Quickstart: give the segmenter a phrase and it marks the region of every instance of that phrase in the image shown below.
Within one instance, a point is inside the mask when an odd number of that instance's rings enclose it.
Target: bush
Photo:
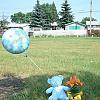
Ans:
[[[91,33],[90,35],[90,30],[88,30],[88,35],[91,36],[93,35],[94,36],[100,37],[100,30],[93,30],[92,28]]]

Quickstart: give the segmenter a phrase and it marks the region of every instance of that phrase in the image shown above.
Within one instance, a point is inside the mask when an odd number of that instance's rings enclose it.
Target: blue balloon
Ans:
[[[21,29],[17,28],[12,28],[8,30],[3,34],[2,39],[2,44],[5,49],[9,52],[14,54],[18,54],[22,53],[26,50],[28,49],[30,42],[30,40],[27,32]]]

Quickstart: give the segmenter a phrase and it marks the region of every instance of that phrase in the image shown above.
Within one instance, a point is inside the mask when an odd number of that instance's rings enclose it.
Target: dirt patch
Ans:
[[[23,79],[22,79],[18,77],[13,74],[6,74],[4,75],[3,76],[3,77],[0,81],[0,100],[4,98],[8,98],[12,95],[13,95],[22,90],[23,90],[24,86],[24,82]]]

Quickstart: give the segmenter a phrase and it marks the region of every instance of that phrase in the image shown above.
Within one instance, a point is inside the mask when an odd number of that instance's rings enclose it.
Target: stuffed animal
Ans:
[[[53,87],[48,88],[46,91],[47,94],[51,93],[52,94],[49,98],[48,100],[69,100],[68,96],[66,95],[65,91],[69,91],[71,89],[67,86],[65,86],[61,85],[64,78],[62,75],[57,75],[59,76],[55,76],[50,79],[48,79],[48,83]]]

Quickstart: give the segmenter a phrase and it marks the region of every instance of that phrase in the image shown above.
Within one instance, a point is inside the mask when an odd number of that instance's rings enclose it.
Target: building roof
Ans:
[[[100,21],[91,21],[91,25],[100,25]],[[90,21],[86,21],[86,25],[90,25]]]
[[[23,24],[14,23],[10,23],[9,22],[8,27],[22,27],[29,26],[29,24],[25,24],[27,23]]]
[[[67,24],[64,24],[67,26],[73,24],[77,24],[85,27],[86,25],[79,22],[71,22]]]

